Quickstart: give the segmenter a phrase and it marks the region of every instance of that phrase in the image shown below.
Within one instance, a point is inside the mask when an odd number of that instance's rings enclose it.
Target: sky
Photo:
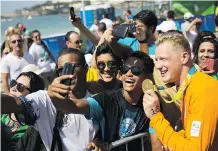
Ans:
[[[12,0],[14,1],[8,0],[1,0],[1,14],[4,14],[13,12],[17,9],[21,9],[25,7],[29,7],[33,6],[37,4],[41,4],[47,1],[45,0]]]

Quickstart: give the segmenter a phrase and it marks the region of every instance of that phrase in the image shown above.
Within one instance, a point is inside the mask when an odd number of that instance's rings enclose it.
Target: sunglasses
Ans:
[[[34,37],[32,38],[40,38],[42,36],[38,35]]]
[[[120,71],[122,74],[126,74],[130,69],[132,73],[132,74],[136,76],[138,76],[143,72],[145,72],[145,69],[135,66],[129,67],[131,66],[124,65],[122,66],[121,67]]]
[[[110,69],[108,70],[113,69],[117,68],[117,66],[116,61],[109,61],[106,63],[102,61],[98,61],[100,62],[97,62],[97,68],[101,71],[103,71],[107,65],[108,68]]]
[[[26,89],[31,92],[32,92],[31,89],[26,86],[22,84],[17,82],[17,81],[12,79],[10,83],[10,88],[14,87],[15,85],[16,87],[16,88],[19,92],[23,93],[22,92]]]
[[[75,44],[83,43],[83,41],[81,40],[77,40],[79,41],[75,41]]]
[[[15,40],[11,41],[11,43],[16,44],[16,42],[19,44],[23,42],[22,40]]]

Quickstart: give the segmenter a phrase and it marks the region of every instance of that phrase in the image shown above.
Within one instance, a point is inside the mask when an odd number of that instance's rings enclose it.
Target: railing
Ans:
[[[126,150],[127,151],[128,151],[128,144],[129,142],[139,138],[141,138],[141,143],[142,151],[144,151],[144,138],[142,137],[147,136],[148,136],[148,133],[142,133],[132,136],[124,138],[121,139],[111,143],[109,146],[109,151],[111,151],[111,149],[115,148],[121,145],[125,144]]]

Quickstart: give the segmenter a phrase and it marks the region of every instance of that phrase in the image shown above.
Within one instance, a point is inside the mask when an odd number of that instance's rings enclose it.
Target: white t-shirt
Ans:
[[[93,32],[97,32],[98,30],[98,26],[94,24],[90,27],[90,29],[89,30]]]
[[[11,53],[10,53],[4,57],[3,57],[1,61],[0,66],[1,73],[9,73],[9,80],[12,79],[16,79],[22,71],[22,70],[26,65],[30,64],[34,64],[34,61],[31,55],[30,55],[26,52],[25,51],[22,58],[20,58],[17,56],[13,55],[12,51]]]
[[[185,22],[181,24],[181,31],[184,32],[185,32],[188,27],[190,24],[189,22]]]
[[[42,45],[39,45],[35,43],[33,43],[30,48],[29,50],[29,54],[33,57],[35,64],[40,68],[38,69],[43,69],[44,72],[48,72],[51,71],[51,68],[48,54]]]
[[[103,18],[100,22],[100,23],[103,22],[105,23],[107,28],[110,27],[110,24],[111,26],[113,22],[111,22],[113,21],[107,18]]]
[[[192,50],[192,47],[196,38],[198,34],[199,33],[197,33],[194,31],[188,31],[190,32],[185,32],[186,37],[190,45],[190,46]]]
[[[87,149],[88,144],[92,141],[99,128],[97,123],[95,123],[91,120],[87,120],[84,115],[76,114],[65,114],[64,117],[63,121],[64,121],[63,127],[61,127],[59,132],[62,142],[63,150],[66,151],[86,151]],[[45,146],[47,151],[50,151],[50,148],[52,143],[53,133],[53,129],[55,125],[56,115],[56,109],[47,93],[47,91],[43,90],[32,93],[25,97],[27,98],[22,99],[22,102],[26,104],[36,117],[36,121],[34,125],[34,127],[40,134],[42,140]],[[87,92],[86,97],[85,95],[84,99],[91,96],[91,94]]]

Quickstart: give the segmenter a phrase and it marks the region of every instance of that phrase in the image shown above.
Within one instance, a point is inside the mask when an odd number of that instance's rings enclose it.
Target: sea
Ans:
[[[41,32],[42,38],[55,36],[58,35],[63,35],[67,33],[69,31],[74,29],[73,25],[70,23],[69,18],[69,14],[56,14],[58,15],[40,16],[31,16],[31,20],[29,16],[27,17],[19,17],[3,20],[5,19],[1,19],[1,41],[0,39],[1,44],[4,42],[5,38],[5,31],[6,31],[8,27],[12,26],[14,27],[19,22],[23,23],[27,30],[30,31],[37,29],[38,30]],[[123,10],[115,10],[115,16],[119,16],[123,17]],[[133,15],[140,11],[140,9],[136,8],[138,9],[131,9],[131,10],[133,13]]]
[[[23,23],[27,30],[30,31],[37,29],[38,30],[41,32],[42,37],[45,37],[57,35],[63,35],[69,31],[74,29],[73,25],[70,23],[68,14],[57,14],[59,15],[40,16],[31,16],[31,19],[27,17],[18,17],[10,19],[2,20],[1,21],[1,44],[5,39],[5,32],[9,26],[17,26],[15,25],[19,22]]]

